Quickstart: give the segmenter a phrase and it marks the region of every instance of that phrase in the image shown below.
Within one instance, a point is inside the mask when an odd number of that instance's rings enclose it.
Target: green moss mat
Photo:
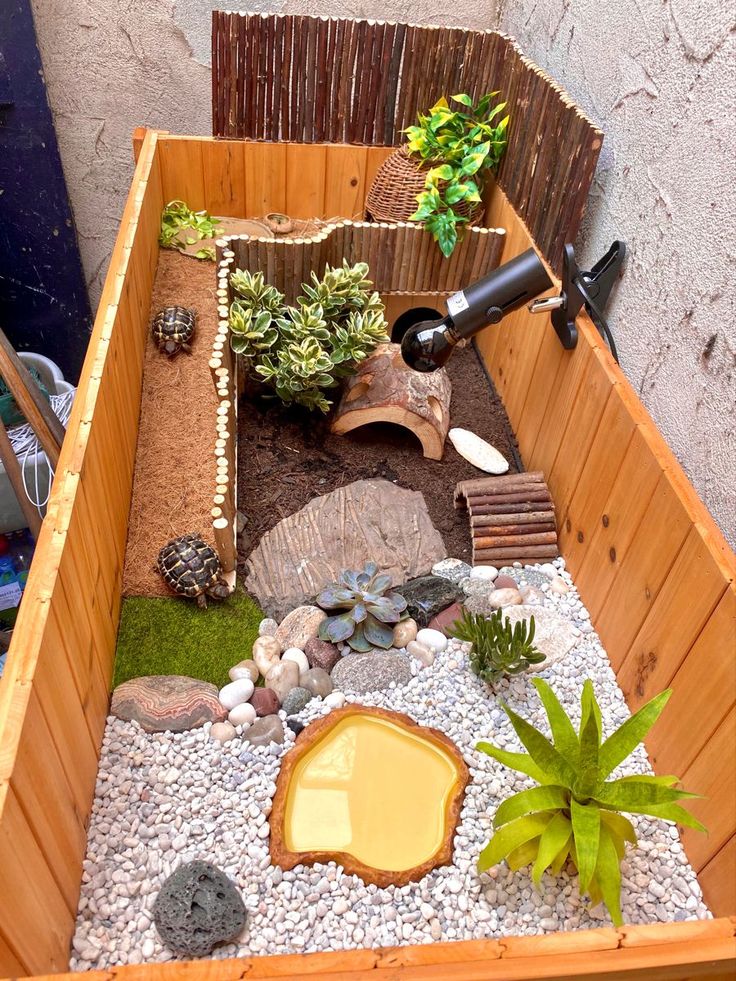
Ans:
[[[250,655],[252,645],[257,635],[258,625],[264,614],[252,599],[239,591],[223,602],[211,601],[207,610],[201,610],[192,602],[176,599],[134,597],[123,600],[113,684],[117,685],[133,677],[156,674],[181,674],[211,682],[220,687],[228,682],[228,671],[234,664]]]

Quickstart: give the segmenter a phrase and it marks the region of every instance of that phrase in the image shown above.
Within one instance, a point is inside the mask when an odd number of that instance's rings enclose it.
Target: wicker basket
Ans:
[[[390,155],[378,170],[366,198],[366,217],[373,220],[394,222],[407,221],[417,209],[417,197],[425,188],[427,168],[420,166],[416,159],[409,154],[406,146],[402,146]],[[479,225],[483,218],[483,203],[462,202],[452,208],[456,214],[469,219],[467,225]]]

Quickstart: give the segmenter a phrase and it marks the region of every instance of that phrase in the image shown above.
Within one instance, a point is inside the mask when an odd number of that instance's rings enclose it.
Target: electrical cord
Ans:
[[[21,467],[24,491],[28,499],[41,515],[48,502],[54,474],[32,428],[28,422],[8,429],[8,436],[12,447]],[[55,414],[66,428],[71,411],[72,404],[76,390],[64,394],[50,396],[50,405]],[[41,501],[41,474],[45,468],[48,472],[48,485]],[[33,466],[31,482],[33,486],[29,490],[26,469],[26,465],[32,458]]]

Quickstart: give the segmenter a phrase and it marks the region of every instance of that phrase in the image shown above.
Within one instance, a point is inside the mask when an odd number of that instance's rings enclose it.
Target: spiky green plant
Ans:
[[[315,602],[325,610],[341,610],[339,614],[328,617],[320,626],[319,639],[336,643],[346,641],[353,650],[366,653],[373,647],[390,648],[393,640],[393,628],[389,626],[400,621],[407,605],[404,597],[390,590],[392,576],[380,573],[375,562],[368,562],[363,570],[345,570],[340,573],[338,580],[321,591]]]
[[[229,324],[232,350],[245,357],[251,374],[272,388],[277,396],[285,403],[295,402],[308,408],[327,412],[331,406],[324,390],[332,389],[380,344],[388,340],[383,306],[377,293],[371,292],[366,263],[344,264],[336,269],[327,266],[322,280],[312,272],[312,284],[303,284],[297,306],[285,306],[283,294],[264,282],[263,274],[239,270],[230,275],[231,286],[237,295],[230,308]]]
[[[590,679],[585,681],[581,695],[581,721],[577,732],[550,686],[538,677],[533,682],[546,711],[553,742],[502,702],[502,706],[528,754],[508,751],[483,741],[475,747],[498,761],[533,778],[539,785],[512,795],[498,807],[494,819],[495,834],[480,855],[477,868],[481,873],[504,859],[514,871],[533,862],[532,877],[537,886],[546,868],[556,876],[569,858],[578,870],[581,894],[588,892],[594,905],[603,900],[616,927],[623,923],[620,905],[621,872],[619,864],[624,855],[626,842],[637,843],[634,827],[619,811],[642,814],[676,822],[703,832],[706,828],[676,801],[699,796],[677,788],[678,777],[634,775],[608,780],[612,773],[631,754],[653,726],[671,695],[671,689],[658,694],[603,741],[601,714]]]
[[[216,237],[221,227],[213,217],[205,210],[195,212],[182,200],[173,200],[166,205],[162,212],[159,240],[161,247],[182,251],[199,241]],[[215,250],[210,246],[198,250],[194,254],[196,258],[215,260]]]
[[[452,637],[472,644],[470,655],[471,670],[487,684],[494,684],[506,675],[516,675],[545,660],[545,655],[534,647],[535,623],[533,615],[529,620],[520,620],[515,624],[499,610],[487,617],[464,610],[461,618],[452,625],[449,632]]]

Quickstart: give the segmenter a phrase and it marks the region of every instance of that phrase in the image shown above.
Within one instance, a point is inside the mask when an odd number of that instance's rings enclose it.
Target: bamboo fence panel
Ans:
[[[496,269],[503,247],[504,229],[468,229],[463,243],[464,263],[460,260],[451,268],[443,257],[441,272],[435,272],[423,262],[407,264],[406,258],[413,250],[412,240],[427,240],[431,249],[440,254],[427,231],[420,226],[407,223],[395,224],[345,221],[338,224],[328,223],[316,234],[304,239],[260,238],[243,235],[224,237],[220,249],[229,248],[234,254],[233,267],[252,271],[273,269],[269,282],[285,294],[288,302],[293,303],[312,270],[321,275],[325,262],[337,267],[346,259],[351,262],[363,260],[369,264],[370,276],[380,294],[403,293],[433,293],[437,296],[448,295],[468,283],[468,268],[477,260],[486,272]]]
[[[695,805],[710,833],[707,837],[685,830],[681,836],[691,862],[699,869],[732,854],[724,848],[736,830],[736,786],[723,767],[732,763],[736,714],[736,681],[733,654],[736,558],[585,313],[578,318],[579,346],[549,361],[555,384],[547,387],[546,403],[533,389],[545,372],[541,352],[550,350],[544,334],[555,336],[546,316],[531,317],[524,309],[477,336],[478,347],[506,407],[527,469],[544,471],[558,512],[560,547],[632,709],[671,684],[676,692],[657,729],[646,741],[658,772],[677,772],[692,789],[710,795]],[[535,242],[501,189],[497,188],[487,208],[487,222],[506,226],[512,256]],[[690,706],[691,687],[697,679],[713,697],[699,695]],[[718,904],[725,890],[706,895],[716,912],[734,912]],[[522,342],[520,332],[530,332],[534,342]],[[709,719],[699,719],[698,704]],[[717,879],[712,869],[707,883]]]
[[[556,269],[560,266],[563,243],[575,240],[602,143],[602,133],[578,109],[563,89],[523,54],[513,40],[495,32],[319,17],[213,11],[212,48],[212,90],[213,132],[215,137],[310,144],[338,143],[394,147],[403,141],[402,131],[441,96],[465,91],[475,100],[489,90],[499,90],[511,113],[508,147],[499,168],[498,181],[519,215],[527,220],[538,246]]]
[[[0,949],[9,951],[9,963],[22,965],[22,974],[66,969],[86,844],[85,828],[94,793],[99,748],[106,715],[120,600],[120,583],[131,489],[148,307],[158,251],[156,239],[164,200],[153,133],[143,143],[67,431],[47,515],[38,542],[0,690]]]

